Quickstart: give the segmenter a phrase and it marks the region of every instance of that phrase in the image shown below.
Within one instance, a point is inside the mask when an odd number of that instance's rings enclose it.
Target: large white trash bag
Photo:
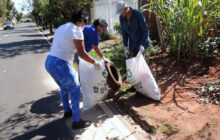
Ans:
[[[81,87],[82,94],[83,100],[83,111],[87,110],[94,106],[99,102],[103,100],[107,95],[108,93],[108,89],[107,80],[108,73],[105,67],[104,61],[100,61],[102,62],[101,66],[101,70],[96,70],[93,64],[87,62],[80,58],[79,59],[79,76]]]
[[[155,100],[160,100],[161,96],[160,90],[145,60],[140,50],[138,54],[136,57],[135,57],[128,59],[126,59],[126,64],[127,78],[128,82],[129,82],[133,85],[136,90],[146,96]]]

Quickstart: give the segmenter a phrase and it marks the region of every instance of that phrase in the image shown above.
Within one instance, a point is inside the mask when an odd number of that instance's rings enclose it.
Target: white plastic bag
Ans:
[[[160,100],[161,95],[160,90],[145,60],[141,52],[140,50],[137,56],[130,59],[126,59],[126,64],[127,78],[128,82],[129,82],[133,85],[136,90],[146,96],[155,100]]]
[[[80,58],[79,59],[79,76],[81,87],[82,94],[83,100],[83,109],[84,111],[89,109],[94,106],[99,102],[101,101],[107,96],[109,87],[108,87],[107,83],[107,79],[108,73],[105,67],[104,61],[101,61],[101,70],[96,70],[93,64],[87,62]]]

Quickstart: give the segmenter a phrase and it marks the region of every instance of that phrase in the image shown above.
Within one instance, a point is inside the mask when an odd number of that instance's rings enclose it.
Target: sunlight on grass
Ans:
[[[175,133],[179,132],[178,128],[175,127],[171,124],[165,121],[161,121],[162,124],[161,125],[162,132],[169,136]]]

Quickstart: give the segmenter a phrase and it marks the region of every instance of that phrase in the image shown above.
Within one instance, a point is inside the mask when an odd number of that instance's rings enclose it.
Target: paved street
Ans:
[[[71,130],[70,126],[71,124],[71,119],[66,120],[62,119],[63,115],[62,105],[59,96],[59,90],[56,84],[46,71],[44,67],[44,62],[50,47],[47,40],[46,41],[37,29],[36,31],[32,23],[22,23],[17,25],[16,25],[14,30],[0,30],[0,110],[0,139],[6,140],[11,139],[27,140],[32,139],[47,139],[51,140],[62,139],[84,139],[88,140],[93,139],[99,140],[104,139],[141,139],[132,128],[128,128],[129,124],[126,125],[126,120],[124,123],[120,118],[120,114],[113,114],[109,108],[103,103],[100,104],[86,112],[82,112],[82,118],[93,121],[92,127],[75,131]]]

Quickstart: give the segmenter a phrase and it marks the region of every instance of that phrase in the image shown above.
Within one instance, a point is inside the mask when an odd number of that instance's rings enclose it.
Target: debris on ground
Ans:
[[[204,84],[199,87],[192,89],[196,94],[196,95],[199,99],[199,102],[207,104],[210,103],[214,104],[219,105],[220,99],[220,80],[216,80],[218,81],[214,81],[209,83]]]

